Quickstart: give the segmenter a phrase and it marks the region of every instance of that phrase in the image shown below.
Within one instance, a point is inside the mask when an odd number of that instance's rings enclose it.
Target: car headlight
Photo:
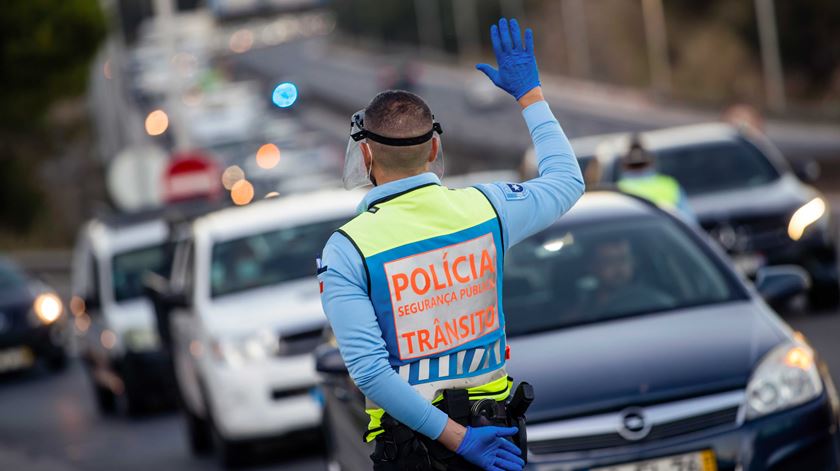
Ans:
[[[128,329],[123,335],[124,343],[127,349],[131,351],[138,352],[153,351],[158,349],[160,345],[160,340],[156,331],[149,329]]]
[[[33,310],[38,320],[45,325],[51,324],[57,320],[61,315],[63,311],[63,304],[59,297],[53,293],[42,293],[36,297],[33,306]]]
[[[805,231],[808,227],[822,218],[826,213],[826,204],[822,198],[816,197],[795,211],[788,225],[788,234],[791,239],[795,241],[799,240],[803,235]]]
[[[253,334],[233,339],[219,339],[212,343],[212,351],[217,359],[224,362],[233,367],[239,367],[248,362],[263,360],[276,355],[279,351],[279,337],[266,329]]]
[[[791,344],[787,343],[773,349],[763,358],[755,370],[747,387],[746,398],[746,420],[753,419],[802,404],[819,396],[824,389],[815,360],[813,350],[805,344],[799,343]]]

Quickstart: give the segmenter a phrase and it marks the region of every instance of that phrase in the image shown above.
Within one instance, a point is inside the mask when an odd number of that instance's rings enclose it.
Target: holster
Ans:
[[[376,438],[376,448],[371,457],[376,471],[408,470],[415,471],[472,470],[478,469],[454,453],[437,442],[415,432],[395,420],[385,413],[381,421],[383,433]],[[443,400],[436,405],[453,420],[464,426],[516,426],[520,430],[510,440],[522,450],[522,458],[527,461],[527,438],[525,412],[533,399],[533,391],[529,383],[521,382],[508,400],[502,402],[491,399],[470,400],[466,390],[444,390]]]

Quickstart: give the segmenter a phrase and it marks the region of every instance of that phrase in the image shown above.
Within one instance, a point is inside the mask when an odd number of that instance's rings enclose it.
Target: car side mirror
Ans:
[[[794,265],[782,265],[763,267],[757,271],[755,285],[758,291],[768,304],[775,305],[786,302],[795,296],[809,290],[811,282],[808,273],[801,267]]]
[[[793,168],[794,172],[800,180],[807,183],[811,183],[817,180],[821,174],[821,167],[819,163],[814,160],[809,159],[794,163]]]
[[[87,295],[83,297],[84,305],[86,311],[99,310],[101,306],[101,302],[98,295]]]
[[[158,334],[164,346],[171,352],[172,348],[172,341],[170,325],[170,316],[172,308],[177,307],[188,307],[189,303],[186,295],[182,293],[177,293],[172,291],[168,279],[154,272],[147,272],[143,278],[143,289],[144,293],[153,304]]]
[[[321,373],[337,375],[348,374],[348,370],[340,353],[338,348],[331,345],[321,345],[315,350],[316,370]]]

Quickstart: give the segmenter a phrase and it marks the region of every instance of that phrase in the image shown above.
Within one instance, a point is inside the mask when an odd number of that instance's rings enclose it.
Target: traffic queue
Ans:
[[[538,393],[528,413],[529,465],[535,469],[612,469],[615,463],[679,463],[687,469],[830,469],[838,441],[836,431],[840,402],[822,357],[771,309],[807,293],[813,284],[807,270],[795,265],[766,265],[750,273],[698,225],[640,198],[594,188],[559,222],[522,242],[506,255],[504,285],[511,376],[528,378]],[[351,380],[320,308],[315,257],[331,233],[354,215],[362,194],[331,189],[261,200],[245,207],[204,207],[93,221],[80,232],[73,272],[73,293],[85,301],[81,354],[89,370],[94,400],[104,414],[124,409],[136,414],[152,403],[179,401],[192,452],[203,455],[216,447],[224,463],[234,465],[252,450],[248,445],[321,430],[331,469],[367,469],[371,447],[360,439],[366,428],[363,396]],[[452,185],[470,186],[485,175],[452,177]],[[786,186],[804,185],[779,163]],[[449,270],[465,276],[474,269],[465,264]],[[502,173],[493,175],[505,180],[515,175]]]
[[[438,185],[443,170],[441,128],[423,100],[409,92],[385,92],[351,119],[342,191],[337,188],[335,159],[317,146],[285,138],[302,134],[294,120],[265,119],[258,106],[246,106],[255,93],[246,83],[218,83],[205,88],[194,118],[187,133],[215,159],[218,179],[237,206],[184,197],[163,209],[92,220],[80,230],[73,259],[72,290],[78,351],[90,379],[92,400],[103,414],[139,414],[162,405],[178,404],[191,454],[215,454],[226,467],[239,465],[262,444],[302,437],[325,443],[329,469],[391,469],[413,461],[468,463],[487,469],[606,470],[832,470],[840,466],[840,401],[822,356],[775,313],[805,298],[814,305],[836,305],[839,293],[836,229],[826,199],[806,182],[814,176],[810,166],[795,169],[758,133],[719,124],[590,137],[568,142],[542,94],[533,52],[533,34],[504,19],[490,31],[499,70],[483,63],[477,67],[520,104],[536,150],[521,175],[467,175]],[[383,162],[413,150],[429,151],[420,157],[426,172],[395,178]],[[389,107],[417,113],[416,129],[381,129]],[[415,417],[408,428],[394,415],[421,401],[439,420]],[[265,121],[258,132],[217,139],[237,124],[250,130]],[[35,318],[48,325],[51,311],[35,298]],[[343,283],[346,304],[329,302],[335,282]],[[336,321],[346,308],[365,322]],[[375,380],[393,380],[372,400]],[[284,165],[310,169],[311,174],[285,172]],[[379,197],[356,189],[374,182]],[[225,109],[230,113],[205,113],[202,105]],[[141,94],[137,101],[156,101],[154,94]],[[537,185],[525,181],[554,174]]]

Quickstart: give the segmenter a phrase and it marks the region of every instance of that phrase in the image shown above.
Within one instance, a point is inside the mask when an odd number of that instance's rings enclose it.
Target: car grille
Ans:
[[[737,425],[739,407],[743,400],[743,390],[724,393],[667,403],[650,405],[644,408],[629,408],[625,410],[532,425],[528,426],[529,442],[529,450],[535,454],[567,453],[620,447],[672,438],[719,427],[733,427]],[[637,434],[638,438],[623,425],[629,416],[646,417],[642,420],[649,424],[646,433]]]
[[[704,221],[701,226],[730,253],[735,252],[762,251],[778,247],[791,242],[786,233],[789,220],[789,216],[783,215],[775,215],[773,216],[761,216],[740,218],[728,221]]]
[[[529,443],[529,450],[536,454],[560,453],[578,451],[583,451],[624,446],[636,443],[641,443],[674,437],[704,430],[723,425],[732,425],[736,422],[738,407],[727,409],[658,425],[652,427],[648,435],[643,439],[634,441],[626,439],[618,433],[613,433],[557,439],[540,442]]]
[[[284,335],[280,335],[280,343],[279,356],[292,356],[311,353],[321,342],[322,329],[315,329],[297,333]]]

